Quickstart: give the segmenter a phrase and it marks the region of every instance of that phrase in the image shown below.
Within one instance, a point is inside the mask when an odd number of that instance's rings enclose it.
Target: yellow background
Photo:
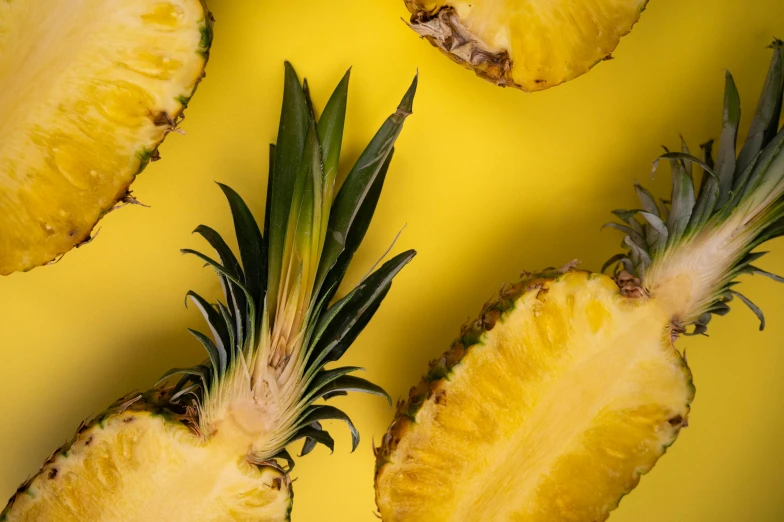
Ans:
[[[5,497],[89,416],[130,390],[148,387],[169,367],[197,363],[203,354],[184,328],[202,326],[196,313],[181,306],[188,288],[216,297],[217,280],[194,259],[180,257],[178,247],[205,246],[189,233],[201,221],[229,233],[229,212],[213,180],[226,182],[242,193],[260,217],[264,200],[268,143],[275,139],[282,84],[282,61],[288,58],[309,81],[320,108],[345,69],[353,64],[344,163],[347,167],[398,101],[418,67],[422,77],[414,115],[405,127],[374,223],[347,279],[355,282],[384,250],[400,227],[408,225],[395,249],[418,248],[419,256],[405,269],[374,321],[347,355],[348,363],[367,367],[369,378],[400,398],[488,297],[522,270],[566,263],[577,256],[591,270],[616,251],[620,236],[598,230],[613,208],[635,208],[632,181],[646,181],[662,196],[669,186],[666,172],[650,183],[650,165],[663,143],[676,147],[680,131],[694,147],[719,133],[724,67],[733,71],[743,99],[745,130],[756,101],[771,53],[764,49],[774,35],[784,36],[784,3],[779,0],[653,0],[632,34],[623,39],[615,57],[574,82],[534,95],[495,87],[446,60],[405,26],[403,0],[212,0],[216,36],[207,76],[186,115],[186,136],[172,135],[161,149],[163,160],[149,167],[133,187],[138,198],[152,208],[129,207],[108,216],[95,243],[68,254],[59,264],[1,280],[0,495]],[[615,522],[771,522],[784,520],[784,287],[758,278],[743,281],[743,290],[768,313],[769,328],[760,334],[752,314],[741,306],[711,324],[710,339],[684,339],[698,391],[690,424],[672,449],[611,518]],[[379,398],[361,396],[341,400],[364,436],[358,451],[351,455],[344,426],[333,426],[338,443],[334,456],[320,448],[296,467],[294,521],[373,521],[372,439],[378,440],[393,415]],[[774,241],[762,267],[784,273],[784,242]]]

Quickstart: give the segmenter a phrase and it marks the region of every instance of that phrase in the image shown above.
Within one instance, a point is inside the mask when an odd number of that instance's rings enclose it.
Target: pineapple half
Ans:
[[[784,86],[784,54],[781,41],[775,41],[773,61],[746,141],[736,156],[736,141],[740,112],[738,92],[731,76],[727,73],[723,128],[714,162],[710,144],[704,145],[702,161],[684,150],[665,154],[673,170],[672,199],[660,204],[639,185],[640,209],[613,211],[623,223],[610,224],[624,233],[626,252],[612,257],[604,267],[616,266],[613,276],[575,270],[572,265],[525,276],[520,282],[502,290],[498,299],[484,307],[478,320],[465,327],[459,337],[403,402],[377,453],[376,486],[378,507],[384,521],[459,521],[592,522],[604,520],[672,444],[687,421],[695,390],[688,365],[673,343],[683,334],[704,334],[711,316],[726,314],[734,297],[750,307],[765,326],[762,312],[736,289],[738,275],[756,274],[784,280],[753,265],[764,254],[754,250],[766,241],[784,234],[784,128],[777,133]],[[697,167],[704,173],[697,191],[692,177]]]
[[[395,113],[389,117],[356,162],[333,201],[333,189],[338,168],[346,109],[349,74],[342,79],[317,122],[305,82],[304,89],[292,68],[287,63],[283,104],[277,146],[272,146],[265,219],[259,224],[236,191],[220,184],[231,208],[239,250],[239,260],[215,229],[202,225],[195,229],[216,250],[216,259],[193,250],[185,250],[216,270],[225,298],[213,304],[191,291],[187,297],[206,317],[212,336],[191,332],[205,347],[209,358],[195,367],[170,370],[154,390],[129,395],[79,428],[75,439],[55,452],[36,475],[23,484],[0,516],[0,521],[215,521],[238,520],[270,522],[288,520],[292,505],[290,470],[294,463],[286,447],[303,439],[302,455],[309,453],[318,443],[333,449],[333,440],[321,423],[326,420],[344,421],[350,429],[353,449],[357,447],[360,437],[346,413],[318,401],[355,391],[388,397],[380,387],[352,374],[361,368],[349,367],[324,368],[342,356],[371,319],[389,290],[394,277],[416,254],[412,251],[400,253],[366,277],[345,296],[331,303],[351,261],[369,226],[393,155],[393,146],[412,107],[417,81],[412,84]],[[169,376],[182,375],[176,383],[167,384]]]
[[[587,72],[600,61],[610,59],[622,36],[628,34],[647,5],[648,0],[404,0],[411,15],[410,25],[418,33],[456,62],[474,70],[477,75],[501,86],[513,86],[529,92],[543,90],[563,83]]]
[[[86,242],[99,219],[117,205],[134,201],[128,189],[137,174],[158,157],[157,147],[178,123],[204,72],[212,39],[212,18],[202,0],[9,0],[0,3],[0,141],[0,274],[24,271],[52,261],[74,247]]]

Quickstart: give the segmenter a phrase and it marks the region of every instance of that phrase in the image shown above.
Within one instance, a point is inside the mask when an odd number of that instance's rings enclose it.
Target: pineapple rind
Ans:
[[[229,469],[235,464],[196,432],[192,412],[170,402],[172,389],[158,388],[144,393],[131,394],[122,398],[102,413],[82,423],[73,438],[50,456],[37,474],[22,484],[0,515],[0,522],[50,520],[69,521],[92,520],[146,520],[160,516],[153,508],[163,508],[167,520],[192,520],[192,513],[168,505],[149,505],[155,489],[169,486],[159,478],[168,474],[175,477],[182,474],[181,464],[192,458],[210,456],[221,467],[229,467],[217,482],[221,488],[210,492],[212,509],[200,509],[201,520],[261,520],[274,522],[290,520],[292,491],[291,482],[280,470],[269,467],[257,467],[245,461],[237,461],[237,470]],[[187,478],[191,484],[174,481],[173,487],[181,489],[184,498],[190,485],[213,481],[215,477],[191,473]],[[145,468],[154,468],[157,481],[134,481],[133,474],[146,476]],[[183,499],[170,498],[171,505]]]
[[[518,415],[517,394],[503,384],[505,376],[493,372],[481,362],[492,356],[472,355],[470,366],[464,366],[468,355],[477,350],[494,349],[484,344],[488,334],[498,324],[507,321],[513,311],[538,305],[548,299],[547,294],[559,285],[581,285],[577,291],[582,292],[587,285],[606,285],[612,295],[618,295],[618,289],[610,279],[602,275],[571,271],[565,274],[553,269],[537,274],[530,274],[522,281],[502,291],[497,301],[485,305],[478,319],[463,329],[462,335],[442,357],[430,363],[430,369],[418,386],[412,389],[408,400],[399,403],[396,416],[376,453],[376,497],[383,519],[388,521],[449,520],[473,520],[471,510],[472,502],[456,492],[482,487],[490,481],[498,486],[491,505],[512,505],[525,495],[537,498],[523,511],[499,511],[492,514],[483,510],[487,520],[509,520],[513,513],[528,521],[583,520],[570,517],[568,509],[579,509],[580,504],[587,510],[583,515],[586,520],[604,520],[624,495],[636,486],[640,475],[648,471],[674,441],[685,422],[694,393],[690,372],[686,364],[672,347],[662,319],[662,360],[657,354],[654,359],[664,364],[653,374],[655,379],[661,377],[663,387],[668,391],[658,397],[671,397],[662,404],[662,413],[640,413],[641,418],[656,418],[667,428],[652,439],[644,439],[645,430],[636,436],[628,423],[611,429],[612,420],[594,421],[586,436],[598,429],[612,430],[601,437],[611,437],[623,429],[631,445],[627,447],[628,454],[613,464],[613,468],[618,470],[622,478],[600,475],[594,484],[604,486],[609,493],[599,499],[579,486],[577,475],[586,473],[569,474],[568,469],[579,469],[580,457],[590,463],[591,453],[565,453],[558,458],[560,470],[550,469],[554,483],[541,482],[533,493],[530,488],[514,489],[503,476],[481,477],[477,475],[486,465],[496,470],[504,467],[503,460],[493,453],[492,446],[480,448],[466,438],[464,442],[464,462],[478,461],[488,463],[462,470],[462,463],[444,461],[450,453],[444,448],[451,447],[446,439],[473,425],[467,419],[468,412],[457,413],[455,408],[472,408],[460,400],[461,394],[449,391],[461,380],[469,379],[474,385],[469,385],[480,402],[492,401],[494,394],[479,387],[478,375],[498,375],[496,385],[508,393],[502,417]],[[487,403],[487,425],[488,433],[476,435],[483,445],[496,434],[499,412]],[[441,429],[463,418],[466,426],[455,426],[440,435],[434,435],[427,431],[436,418]],[[448,490],[442,489],[436,469],[449,469],[452,477]],[[639,342],[652,342],[659,347],[659,341],[649,337],[658,327],[649,324],[647,337]],[[632,448],[644,444],[652,444],[650,453],[636,454]],[[656,305],[649,303],[636,313],[646,315],[653,312]],[[548,451],[541,448],[530,456],[538,460]],[[425,510],[407,511],[406,501]],[[571,507],[564,499],[577,498],[577,508]],[[530,355],[535,359],[528,361],[533,371],[539,356]],[[415,497],[417,491],[426,492],[427,499]],[[600,448],[603,443],[595,441],[590,447]],[[438,497],[453,488],[449,497]],[[630,465],[634,471],[626,475],[625,471]],[[527,466],[532,464],[516,461],[517,465]],[[542,352],[541,357],[548,358],[550,354]],[[634,395],[630,404],[638,404]],[[564,392],[558,396],[569,397],[569,393]],[[646,405],[646,400],[640,399],[640,405]],[[537,327],[550,328],[535,322]],[[659,311],[655,315],[667,316]],[[580,491],[585,493],[580,501]],[[473,428],[465,434],[474,433]]]

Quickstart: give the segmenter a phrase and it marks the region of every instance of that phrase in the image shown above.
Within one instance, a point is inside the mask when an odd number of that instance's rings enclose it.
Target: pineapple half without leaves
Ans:
[[[222,521],[226,520],[287,521],[292,508],[290,470],[294,463],[287,447],[302,440],[302,455],[309,453],[318,443],[333,449],[333,440],[321,422],[338,419],[348,424],[354,450],[360,437],[346,413],[319,400],[358,391],[388,397],[380,387],[354,375],[360,367],[324,367],[339,360],[370,320],[389,291],[393,279],[416,253],[407,250],[384,263],[344,296],[332,302],[349,264],[369,227],[393,154],[393,145],[411,111],[417,82],[416,78],[395,113],[388,118],[359,158],[333,199],[344,125],[349,75],[342,79],[317,122],[305,83],[303,88],[293,70],[287,63],[282,114],[276,147],[272,145],[266,211],[263,222],[257,222],[239,195],[230,188],[220,184],[232,211],[239,252],[238,258],[214,229],[203,225],[195,229],[216,251],[216,257],[185,249],[216,270],[223,290],[223,300],[212,304],[192,291],[186,297],[204,315],[212,335],[191,331],[207,350],[208,359],[194,367],[170,370],[154,390],[127,395],[103,413],[82,424],[73,440],[54,453],[35,476],[23,484],[0,516],[0,521]]]
[[[128,187],[149,162],[158,158],[158,146],[171,131],[175,130],[204,72],[212,39],[212,18],[202,0],[9,0],[0,3],[0,211],[0,275],[29,270],[57,259],[74,247],[89,241],[91,231],[102,216],[120,204],[135,202]]]
[[[477,320],[466,326],[449,350],[432,364],[427,374],[402,404],[377,453],[376,483],[378,508],[384,521],[461,521],[592,522],[604,520],[672,444],[687,421],[694,392],[691,370],[673,343],[683,334],[704,334],[711,316],[727,314],[733,301],[747,304],[765,325],[761,311],[736,287],[739,275],[756,274],[783,281],[755,265],[763,253],[755,249],[784,231],[784,129],[778,131],[784,76],[782,42],[775,41],[773,60],[745,144],[735,153],[740,111],[739,98],[732,77],[727,73],[723,125],[714,160],[710,144],[703,147],[701,160],[687,150],[664,154],[672,169],[672,198],[662,204],[638,185],[639,209],[613,211],[622,222],[610,224],[624,233],[625,252],[611,258],[605,268],[615,267],[613,277],[576,270],[572,266],[524,275],[521,281],[502,290],[497,300],[485,306]],[[697,190],[692,177],[701,172]]]
[[[649,0],[404,0],[411,15],[410,27],[456,62],[474,71],[479,76],[501,86],[513,86],[529,92],[543,90],[570,80],[587,72],[600,61],[610,59],[622,36],[629,33],[645,8]]]

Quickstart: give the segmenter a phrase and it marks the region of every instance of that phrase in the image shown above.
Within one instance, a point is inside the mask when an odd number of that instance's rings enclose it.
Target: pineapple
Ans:
[[[117,205],[135,201],[128,191],[131,183],[149,162],[158,158],[158,146],[177,126],[203,74],[212,40],[212,17],[201,0],[13,0],[0,2],[0,188],[0,274],[24,271],[52,261],[74,247],[87,242],[98,220]]]
[[[477,75],[501,86],[513,86],[529,92],[547,89],[584,74],[600,61],[610,59],[622,36],[629,33],[645,8],[649,0],[404,0],[411,15],[410,27],[453,60],[475,71]]]
[[[622,222],[609,225],[623,232],[625,252],[612,257],[604,268],[614,267],[613,276],[576,270],[574,264],[524,275],[521,281],[502,290],[498,299],[484,307],[478,319],[465,327],[448,352],[430,364],[429,372],[398,407],[397,414],[376,453],[376,501],[384,521],[463,521],[590,522],[606,520],[623,496],[632,490],[674,441],[687,422],[695,390],[686,358],[674,346],[680,335],[704,334],[711,317],[728,313],[731,301],[749,305],[764,327],[763,313],[736,287],[739,275],[754,274],[784,280],[754,265],[763,254],[755,249],[784,232],[784,129],[778,130],[784,84],[784,49],[781,41],[773,42],[773,60],[746,141],[736,155],[736,142],[740,112],[739,97],[731,75],[727,72],[722,129],[714,161],[710,142],[703,146],[702,160],[692,155],[687,148],[662,156],[672,166],[672,199],[660,203],[642,186],[635,187],[641,203],[639,209],[612,211]],[[692,176],[703,173],[697,190]]]
[[[416,253],[407,250],[387,261],[343,297],[332,302],[349,264],[369,227],[393,154],[393,146],[412,107],[417,82],[416,78],[395,113],[389,117],[356,162],[334,199],[333,189],[338,168],[345,117],[349,74],[342,79],[317,122],[306,85],[301,85],[294,70],[287,63],[282,114],[276,147],[272,145],[265,220],[257,222],[240,196],[229,187],[221,185],[232,212],[239,251],[238,258],[215,230],[203,224],[195,229],[217,253],[217,258],[187,249],[217,272],[225,299],[212,304],[193,291],[186,297],[205,317],[212,335],[191,331],[207,352],[207,359],[194,367],[170,370],[152,391],[127,395],[103,413],[81,425],[74,439],[55,452],[35,476],[23,484],[0,516],[1,522],[24,521],[279,521],[288,520],[292,505],[291,469],[295,463],[286,447],[303,440],[302,456],[319,444],[333,449],[333,439],[321,423],[330,419],[347,423],[354,450],[360,442],[358,432],[345,412],[318,401],[356,390],[389,398],[382,388],[353,374],[359,367],[325,368],[343,355],[370,320],[389,291],[393,279]]]

